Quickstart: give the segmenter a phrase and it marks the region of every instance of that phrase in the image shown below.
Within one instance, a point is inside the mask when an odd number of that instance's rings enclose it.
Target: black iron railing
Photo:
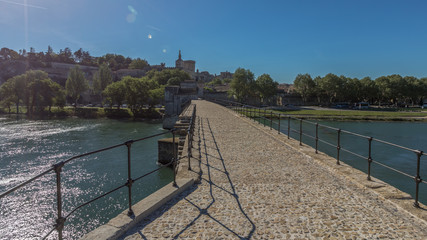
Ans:
[[[57,211],[57,217],[53,228],[41,238],[46,239],[53,231],[57,230],[59,239],[63,239],[63,231],[64,225],[67,219],[68,218],[79,209],[90,204],[95,201],[104,197],[124,187],[128,187],[128,215],[133,216],[134,214],[132,208],[132,187],[134,183],[156,172],[165,167],[172,166],[174,174],[173,185],[177,187],[176,180],[176,176],[177,166],[180,160],[177,155],[177,150],[175,146],[175,142],[176,128],[168,131],[163,132],[153,135],[133,140],[130,140],[123,143],[90,152],[75,156],[55,164],[50,168],[5,192],[0,194],[0,199],[10,194],[32,182],[48,174],[53,173],[56,175],[56,189]],[[121,185],[72,209],[66,214],[63,213],[63,207],[61,176],[62,168],[68,163],[75,160],[98,153],[121,147],[127,147],[127,181]],[[173,157],[170,162],[138,177],[132,179],[131,172],[131,148],[134,143],[142,141],[167,134],[172,133],[173,137]],[[194,130],[195,106],[190,120],[191,122],[188,133],[189,134],[188,138],[193,139]]]
[[[192,156],[193,141],[195,125],[196,115],[196,105],[194,105],[192,115],[191,117],[189,126],[187,130],[187,137],[188,147],[187,151],[188,165],[188,170],[191,170],[191,167],[190,160]]]
[[[303,136],[313,139],[315,142],[314,152],[318,154],[318,148],[319,142],[335,148],[337,152],[336,157],[336,164],[340,165],[340,153],[343,151],[357,157],[367,161],[367,180],[371,181],[371,165],[374,163],[397,173],[403,176],[411,178],[415,181],[415,199],[414,206],[419,209],[419,184],[422,183],[427,184],[426,181],[422,180],[420,175],[421,167],[421,160],[422,156],[427,156],[427,153],[420,150],[413,149],[372,137],[317,123],[300,118],[296,118],[289,115],[274,112],[265,108],[261,108],[236,102],[224,100],[208,99],[211,101],[222,105],[228,107],[242,115],[250,118],[265,126],[269,123],[270,129],[273,129],[273,124],[277,126],[277,131],[280,135],[282,131],[286,132],[288,139],[291,138],[291,131],[299,136],[294,140],[298,140],[300,145],[303,144],[302,140]],[[413,153],[416,161],[416,175],[411,175],[409,174],[394,168],[386,164],[376,161],[372,157],[372,142],[377,142]],[[344,133],[366,140],[368,144],[367,157],[345,148],[341,145],[341,135]],[[336,132],[336,144],[327,141],[327,140],[319,138],[319,128],[325,128]],[[315,134],[311,135],[303,130],[303,123],[311,124],[315,126]],[[299,122],[299,128],[297,129],[291,127],[291,120]],[[284,130],[280,120],[284,120],[287,119],[287,126]],[[272,119],[277,119],[277,122]]]

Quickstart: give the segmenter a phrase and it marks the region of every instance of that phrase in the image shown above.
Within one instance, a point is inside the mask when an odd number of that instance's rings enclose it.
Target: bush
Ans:
[[[128,109],[119,109],[113,108],[115,109],[105,108],[104,111],[106,117],[115,119],[124,118],[131,118],[132,116],[129,111]]]
[[[157,110],[152,108],[153,109],[145,109],[140,112],[136,115],[135,114],[135,118],[153,119],[160,119],[162,118],[162,114],[158,111]]]
[[[75,116],[83,118],[98,118],[103,116],[102,112],[100,112],[98,108],[76,108],[75,111]]]

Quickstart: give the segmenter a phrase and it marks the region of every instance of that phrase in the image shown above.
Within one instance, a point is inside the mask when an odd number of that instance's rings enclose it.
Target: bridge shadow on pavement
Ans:
[[[183,233],[199,221],[202,216],[205,216],[211,219],[220,226],[240,239],[251,239],[256,229],[255,225],[243,209],[239,200],[239,196],[236,192],[234,185],[227,170],[225,162],[222,156],[210,124],[209,119],[206,119],[206,126],[202,119],[199,123],[201,127],[199,133],[199,138],[203,145],[199,147],[200,164],[205,168],[207,172],[206,175],[202,175],[202,182],[209,184],[209,193],[211,200],[207,206],[201,206],[185,197],[184,200],[186,201],[199,211],[199,214],[184,228],[177,234],[173,237],[176,239]],[[215,213],[211,214],[209,210],[217,200],[215,196],[217,191],[223,191],[232,197],[237,205],[240,212],[244,216],[251,226],[249,233],[245,236],[233,229],[233,227],[215,217]],[[219,175],[217,174],[225,175],[231,188],[231,192],[218,184],[216,184],[213,175]],[[218,157],[208,153],[208,149],[214,149],[218,155]],[[215,166],[212,162],[219,159],[221,167]],[[210,140],[213,142],[214,147],[208,147],[207,143]],[[210,132],[205,134],[205,127]],[[231,215],[228,217],[232,218],[235,216]],[[223,180],[223,175],[219,177]],[[212,139],[207,140],[208,136]],[[205,162],[203,162],[203,154]],[[216,170],[216,174],[212,173]],[[200,167],[202,173],[202,166],[201,168]]]
[[[199,156],[193,157],[193,161],[197,161],[201,182],[197,185],[195,185],[188,190],[182,193],[145,219],[135,228],[126,234],[128,236],[134,234],[139,235],[139,238],[146,239],[151,238],[144,235],[144,229],[150,224],[156,224],[156,220],[161,218],[167,212],[174,214],[174,206],[186,201],[187,210],[193,212],[192,217],[182,217],[178,215],[174,218],[183,223],[179,229],[174,228],[174,233],[167,238],[175,239],[184,238],[194,234],[205,234],[202,229],[210,230],[215,229],[216,233],[221,232],[223,236],[208,236],[204,235],[203,239],[214,238],[222,238],[227,235],[232,236],[238,239],[251,239],[256,229],[255,225],[243,208],[241,204],[233,182],[227,169],[226,162],[223,157],[219,148],[210,124],[209,119],[199,119],[198,120],[196,139],[197,144],[193,145],[193,150],[197,151],[192,153]]]

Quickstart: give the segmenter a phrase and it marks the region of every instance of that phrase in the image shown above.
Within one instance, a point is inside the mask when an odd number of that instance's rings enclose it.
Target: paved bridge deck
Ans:
[[[201,183],[182,193],[145,219],[134,228],[127,232],[124,239],[299,239],[394,239],[427,239],[427,227],[426,223],[369,190],[332,171],[269,134],[265,133],[268,129],[240,117],[226,108],[204,101],[196,101],[198,121],[197,121],[192,163],[194,171],[201,171]]]

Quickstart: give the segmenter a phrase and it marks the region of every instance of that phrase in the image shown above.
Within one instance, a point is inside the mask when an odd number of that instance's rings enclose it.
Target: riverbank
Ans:
[[[329,110],[299,109],[294,110],[265,110],[265,112],[256,110],[247,112],[246,115],[253,117],[265,116],[267,118],[271,118],[278,119],[278,114],[282,114],[282,116],[289,116],[297,118],[310,119],[328,120],[351,121],[364,121],[362,120],[371,121],[427,121],[427,111],[392,111],[370,110]]]
[[[29,116],[29,118],[34,119],[61,119],[71,117],[76,117],[86,119],[108,118],[113,119],[130,119],[142,121],[151,120],[160,120],[163,118],[163,114],[162,110],[157,108],[149,109],[143,109],[138,115],[134,116],[130,109],[126,108],[119,108],[121,109],[113,108],[85,107],[65,107],[63,108],[53,107],[50,112],[46,110]],[[5,109],[0,108],[0,115],[24,115],[27,117],[25,107],[21,107],[18,114],[14,108],[9,114],[9,111]]]

